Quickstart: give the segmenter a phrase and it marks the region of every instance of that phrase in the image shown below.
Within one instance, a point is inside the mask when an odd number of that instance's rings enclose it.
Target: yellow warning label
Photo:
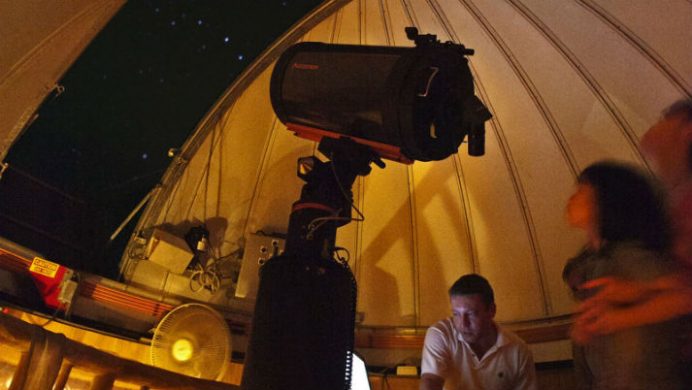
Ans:
[[[57,272],[59,268],[59,264],[51,262],[47,260],[39,258],[40,257],[35,257],[33,260],[31,265],[29,269],[32,272],[36,273],[53,278],[55,277]]]

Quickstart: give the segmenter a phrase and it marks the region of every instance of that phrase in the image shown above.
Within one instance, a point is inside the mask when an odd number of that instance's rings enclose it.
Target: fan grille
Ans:
[[[179,306],[167,314],[159,323],[154,333],[151,345],[151,362],[154,366],[173,371],[190,376],[206,379],[218,380],[222,378],[226,370],[231,348],[231,340],[229,328],[221,315],[212,308],[201,304],[192,303]]]

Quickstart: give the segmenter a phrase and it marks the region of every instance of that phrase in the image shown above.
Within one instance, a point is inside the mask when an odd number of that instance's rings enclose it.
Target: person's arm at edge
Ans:
[[[624,304],[635,303],[646,299],[650,296],[661,292],[677,290],[684,290],[689,288],[688,284],[678,275],[666,275],[647,281],[638,281],[626,280],[613,277],[606,277],[592,280],[583,284],[580,288],[585,290],[594,289],[598,290],[594,296],[588,299],[581,304],[578,311],[582,311],[597,302],[605,302],[609,304]]]
[[[420,379],[420,383],[419,390],[442,390],[444,385],[444,378],[430,373],[423,373]]]
[[[625,329],[667,321],[684,315],[692,313],[692,288],[680,288],[676,285],[676,288],[665,290],[658,289],[657,292],[643,301],[627,307],[613,307],[602,301],[585,307],[576,317],[572,333],[573,340],[579,344],[587,343],[593,336],[598,335],[608,334]]]

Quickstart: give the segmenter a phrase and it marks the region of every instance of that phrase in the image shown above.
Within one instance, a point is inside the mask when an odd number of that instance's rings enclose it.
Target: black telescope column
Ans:
[[[312,169],[298,175],[306,181],[299,200],[294,203],[289,223],[286,247],[282,255],[270,259],[262,266],[250,340],[246,356],[241,388],[247,390],[295,389],[305,390],[314,389],[325,390],[350,388],[351,353],[353,348],[356,296],[356,284],[348,265],[334,259],[335,230],[349,221],[352,195],[351,188],[356,176],[370,173],[370,161],[381,163],[370,149],[348,140],[325,140],[320,145],[320,150],[332,160],[326,163],[312,158]]]

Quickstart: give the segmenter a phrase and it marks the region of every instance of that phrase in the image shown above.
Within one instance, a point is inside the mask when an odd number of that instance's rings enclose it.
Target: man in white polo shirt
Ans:
[[[494,322],[496,310],[492,288],[486,279],[476,274],[469,274],[461,277],[453,284],[449,291],[453,317],[441,320],[428,329],[423,346],[420,390],[429,390],[443,389],[451,390],[465,390],[478,389],[497,390],[510,389],[514,390],[537,389],[535,368],[531,352],[526,344],[516,335],[503,329]]]

